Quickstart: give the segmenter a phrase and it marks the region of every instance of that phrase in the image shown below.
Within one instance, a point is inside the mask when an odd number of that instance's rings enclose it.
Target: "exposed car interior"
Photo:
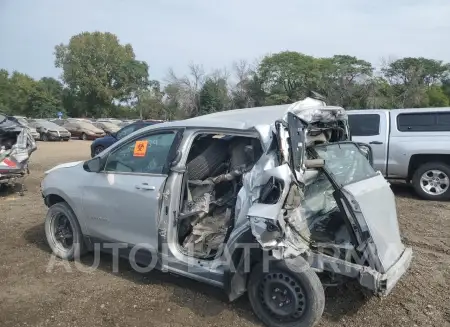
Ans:
[[[262,154],[261,142],[255,138],[227,135],[200,134],[194,141],[188,156],[186,173],[184,179],[182,192],[183,196],[178,221],[178,240],[182,250],[195,257],[209,260],[216,256],[222,244],[226,242],[234,226],[234,212],[237,195],[242,185],[242,175],[250,170]],[[297,231],[305,241],[325,252],[341,247],[352,247],[350,231],[334,197],[335,189],[323,171],[316,169],[311,169],[302,191],[303,195],[295,194],[287,198],[284,207],[287,211],[300,205],[302,215],[306,222],[305,228]],[[307,133],[307,159],[314,159],[320,157],[314,147],[335,142],[346,137],[341,126],[320,126]],[[263,203],[277,203],[283,186],[275,178],[262,188],[259,201]]]
[[[234,212],[237,196],[242,184],[242,175],[251,169],[262,154],[262,147],[259,139],[239,136],[212,134],[201,134],[196,137],[190,150],[187,162],[187,170],[185,174],[182,189],[182,197],[180,215],[178,219],[178,240],[182,250],[197,258],[212,259],[220,249],[221,245],[226,241],[234,226]]]

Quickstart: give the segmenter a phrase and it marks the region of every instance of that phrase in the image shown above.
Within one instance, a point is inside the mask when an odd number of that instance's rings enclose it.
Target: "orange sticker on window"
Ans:
[[[133,154],[134,157],[143,157],[147,154],[146,153],[148,145],[148,141],[146,140],[144,141],[136,141]]]

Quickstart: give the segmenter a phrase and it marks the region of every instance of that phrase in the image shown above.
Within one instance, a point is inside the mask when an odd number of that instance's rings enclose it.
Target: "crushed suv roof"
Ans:
[[[308,122],[312,122],[316,120],[341,119],[346,117],[346,113],[343,108],[335,106],[327,106],[324,102],[310,98],[290,104],[239,109],[219,112],[179,121],[169,122],[158,124],[157,128],[166,127],[203,127],[220,128],[245,130],[253,128],[257,126],[273,124],[275,120],[283,119],[288,111],[294,112],[298,116]],[[150,129],[153,127],[146,127]]]

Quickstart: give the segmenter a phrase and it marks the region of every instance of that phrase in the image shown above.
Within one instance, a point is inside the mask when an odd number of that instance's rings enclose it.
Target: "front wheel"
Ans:
[[[47,142],[48,140],[48,135],[46,133],[42,133],[40,138],[42,139],[40,140]]]
[[[319,321],[323,313],[325,301],[324,290],[320,280],[314,271],[309,268],[307,268],[300,272],[290,270],[284,261],[272,262],[272,264],[267,272],[263,272],[263,264],[257,264],[253,269],[250,276],[248,286],[248,294],[251,305],[256,315],[267,327],[312,327]]]
[[[450,199],[450,166],[446,164],[437,162],[422,164],[415,172],[412,179],[413,186],[417,194],[422,198],[428,200],[445,200]]]
[[[71,260],[78,258],[86,252],[82,233],[77,218],[68,204],[64,202],[60,202],[51,206],[48,211],[45,221],[45,232],[48,243],[54,254],[59,257],[66,260]]]
[[[87,135],[84,133],[82,133],[81,138],[83,140],[87,140]]]

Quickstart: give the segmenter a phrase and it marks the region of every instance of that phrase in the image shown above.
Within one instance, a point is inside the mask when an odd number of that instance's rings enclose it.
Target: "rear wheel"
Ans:
[[[424,164],[417,169],[414,174],[412,180],[413,187],[418,195],[422,198],[428,200],[445,200],[450,199],[450,166],[446,164],[437,162]]]
[[[71,260],[78,258],[86,252],[82,233],[77,218],[67,203],[63,202],[59,202],[51,206],[48,211],[45,222],[45,232],[48,243],[54,254],[62,259]]]
[[[294,272],[287,267],[284,261],[278,261],[271,265],[268,272],[263,272],[263,268],[262,264],[257,264],[253,269],[251,273],[248,285],[248,293],[250,302],[255,313],[262,322],[270,327],[310,327],[315,325],[320,319],[323,314],[325,299],[323,286],[315,272],[308,268],[300,272]]]
[[[81,138],[83,140],[87,140],[87,135],[84,133],[82,133]]]
[[[42,141],[46,141],[47,143],[48,139],[48,135],[46,133],[42,133],[40,138],[41,138]]]

